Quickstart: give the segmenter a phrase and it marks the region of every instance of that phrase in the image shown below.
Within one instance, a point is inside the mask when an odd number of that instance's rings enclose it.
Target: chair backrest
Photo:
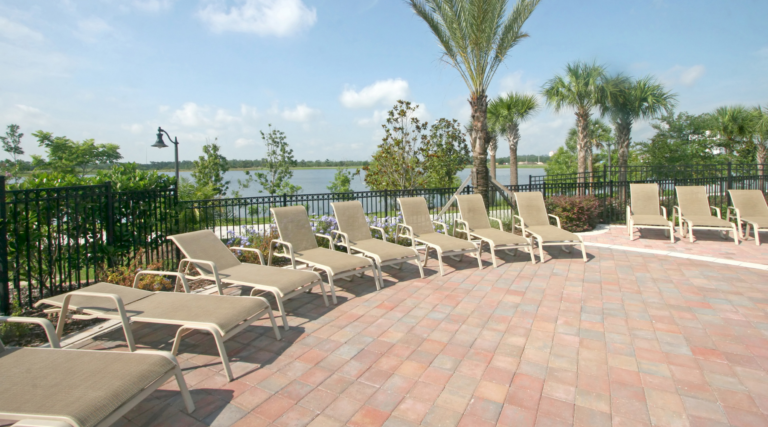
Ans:
[[[426,200],[422,197],[411,197],[409,198],[399,198],[397,199],[401,209],[404,223],[412,228],[416,236],[434,233],[434,229]]]
[[[457,196],[457,201],[462,219],[468,223],[470,230],[486,229],[491,228],[490,220],[489,220],[481,194],[471,194],[469,195],[461,195]]]
[[[239,265],[240,261],[235,256],[217,236],[210,230],[197,231],[169,236],[168,238],[173,241],[186,257],[189,258],[210,261],[214,263],[219,271]],[[199,264],[193,263],[200,272],[205,275],[212,275],[213,273],[210,267],[206,264]]]
[[[317,248],[318,246],[315,234],[312,229],[305,206],[288,206],[290,207],[270,208],[275,219],[279,233],[280,239],[291,244],[295,252],[300,252],[304,250]]]
[[[746,217],[768,217],[768,204],[763,194],[760,190],[729,190],[733,206],[738,209],[741,216]]]
[[[676,186],[676,190],[679,207],[683,216],[712,216],[705,186]]]
[[[630,184],[631,206],[632,215],[660,215],[659,190],[658,184],[654,183],[644,184],[632,183]]]
[[[346,233],[352,242],[358,242],[364,240],[371,239],[372,237],[363,209],[362,205],[360,201],[349,201],[345,202],[339,202],[331,203],[337,222],[340,231]]]
[[[542,192],[514,192],[519,214],[523,219],[526,226],[535,226],[550,225]]]

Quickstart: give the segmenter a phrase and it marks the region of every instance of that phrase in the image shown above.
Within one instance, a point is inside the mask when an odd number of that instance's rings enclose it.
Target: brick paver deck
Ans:
[[[386,287],[377,293],[370,275],[341,285],[338,305],[326,308],[317,292],[294,299],[287,304],[291,328],[278,343],[263,320],[226,343],[237,380],[227,383],[212,340],[202,333],[187,338],[179,355],[198,410],[186,415],[173,383],[168,384],[127,415],[121,425],[309,426],[534,426],[649,426],[768,426],[768,271],[691,259],[588,245],[589,261],[585,265],[576,249],[569,254],[550,248],[546,262],[532,266],[524,254],[505,256],[498,269],[493,269],[485,253],[486,267],[479,271],[474,260],[449,261],[444,278],[437,275],[434,260],[421,280],[414,265],[399,271],[386,267]],[[584,237],[587,242],[667,251],[768,264],[768,244],[757,247],[752,239],[737,246],[707,232],[697,233],[698,242],[669,244],[661,231],[643,231],[644,238],[630,242],[621,227],[604,234]],[[138,343],[169,350],[175,328],[135,326]],[[84,344],[87,348],[124,347],[119,330]]]

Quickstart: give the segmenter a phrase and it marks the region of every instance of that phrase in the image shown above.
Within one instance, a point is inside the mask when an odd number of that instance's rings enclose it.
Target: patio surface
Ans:
[[[531,265],[527,254],[503,255],[497,270],[484,252],[485,268],[478,271],[475,261],[465,256],[461,262],[448,260],[445,277],[437,275],[435,259],[430,260],[424,280],[411,263],[400,271],[385,267],[385,288],[377,293],[370,275],[340,284],[338,305],[325,307],[318,292],[290,300],[287,306],[291,328],[278,343],[264,319],[226,343],[236,380],[227,383],[212,338],[201,333],[187,336],[178,355],[198,410],[186,415],[172,381],[124,417],[120,425],[311,426],[571,426],[768,426],[768,244],[757,247],[752,239],[738,245],[720,239],[716,232],[697,232],[698,241],[669,243],[660,230],[643,231],[644,238],[628,241],[624,228],[610,228],[607,233],[585,236],[589,260],[585,265],[577,249],[568,254],[556,248],[545,252],[547,262]],[[170,350],[175,328],[134,326],[139,345]],[[119,330],[82,343],[81,347],[126,350]],[[762,264],[766,269],[730,265],[743,262]]]

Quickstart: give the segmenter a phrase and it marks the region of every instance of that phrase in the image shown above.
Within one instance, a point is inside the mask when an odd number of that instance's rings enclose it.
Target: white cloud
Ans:
[[[189,102],[184,104],[183,104],[181,109],[175,111],[172,116],[175,121],[184,126],[197,127],[208,125],[211,121],[205,117],[209,109],[206,107],[202,107],[193,102]]]
[[[340,101],[346,108],[369,108],[378,105],[392,106],[397,100],[406,99],[410,96],[410,91],[408,82],[402,79],[389,79],[376,82],[364,88],[358,92],[351,88],[346,88],[339,97]]]
[[[172,7],[175,0],[133,0],[131,3],[134,8],[147,12],[157,12],[161,11],[168,10]]]
[[[25,113],[34,114],[38,114],[42,113],[40,109],[33,107],[21,104],[16,104],[16,107],[20,110]]]
[[[680,84],[686,86],[692,86],[703,76],[706,70],[705,65],[696,65],[688,67],[677,65],[661,75],[661,81],[668,85],[675,85]]]
[[[197,13],[198,17],[214,32],[219,33],[227,31],[249,33],[265,36],[285,37],[293,35],[313,26],[317,20],[316,8],[309,8],[300,0],[239,0],[240,6],[232,6],[227,10],[226,4],[219,2],[211,3]]]
[[[374,125],[378,126],[384,123],[387,117],[387,110],[374,110],[372,117],[358,119],[356,121],[358,125],[364,127]]]
[[[18,42],[40,42],[44,40],[44,36],[40,33],[29,28],[23,25],[9,20],[0,16],[0,36],[7,39]]]
[[[241,104],[241,116],[246,117],[254,119],[258,119],[260,116],[256,108],[245,104]]]
[[[241,148],[252,145],[255,145],[256,141],[250,139],[242,138],[238,138],[235,142],[235,147],[237,148]]]
[[[500,91],[504,94],[515,92],[527,94],[533,93],[538,94],[539,84],[534,80],[529,79],[525,80],[523,78],[523,71],[518,71],[500,78]]]
[[[134,134],[140,134],[144,132],[144,126],[140,124],[131,124],[129,125],[122,125],[121,127],[126,130]]]
[[[297,122],[306,122],[320,115],[320,111],[309,107],[305,104],[299,104],[293,109],[284,109],[281,115],[285,120]]]
[[[87,42],[97,42],[103,35],[113,31],[112,27],[107,22],[100,18],[96,17],[90,17],[90,18],[79,20],[77,24],[78,28],[76,32],[77,36]]]

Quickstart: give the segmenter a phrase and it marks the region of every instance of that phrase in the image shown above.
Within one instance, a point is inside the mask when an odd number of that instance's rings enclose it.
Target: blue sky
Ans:
[[[227,158],[261,158],[265,152],[259,133],[271,124],[286,133],[298,159],[368,159],[380,141],[384,114],[399,97],[419,104],[422,119],[455,118],[464,123],[469,119],[468,90],[456,71],[440,61],[440,49],[426,26],[401,0],[129,0],[55,1],[0,0],[0,126],[17,123],[26,135],[22,142],[28,154],[41,153],[30,133],[41,129],[78,140],[89,138],[119,144],[126,161],[172,160],[172,151],[151,149],[157,125],[179,137],[182,159],[197,158],[205,141],[217,138]],[[761,0],[722,1],[718,0],[543,0],[524,28],[531,36],[513,49],[494,79],[489,94],[493,96],[512,90],[535,93],[570,60],[595,60],[611,69],[638,77],[653,73],[678,95],[679,109],[699,114],[726,104],[768,104],[768,40],[764,19],[768,14],[768,2]],[[546,107],[523,127],[519,154],[543,154],[561,145],[575,118],[571,112],[556,114]],[[653,135],[648,123],[638,123],[632,136],[638,141]],[[503,147],[498,156],[508,155]]]

